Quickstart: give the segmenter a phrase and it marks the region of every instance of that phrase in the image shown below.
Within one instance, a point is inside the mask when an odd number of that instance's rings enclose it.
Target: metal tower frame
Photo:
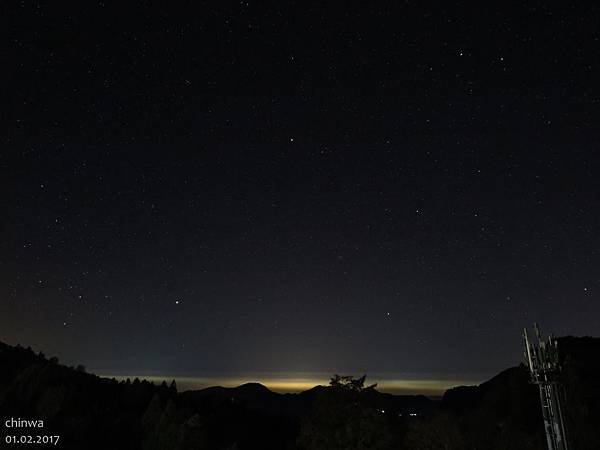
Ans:
[[[539,386],[542,412],[548,447],[548,450],[572,450],[569,445],[564,414],[564,387],[561,383],[559,377],[561,369],[558,358],[557,341],[551,334],[545,342],[542,338],[538,325],[534,324],[537,343],[530,343],[526,328],[523,335],[525,348],[525,355],[533,382]]]

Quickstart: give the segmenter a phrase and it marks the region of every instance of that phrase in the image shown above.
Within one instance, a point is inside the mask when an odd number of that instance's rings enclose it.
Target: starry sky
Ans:
[[[521,361],[521,328],[535,321],[556,334],[600,335],[600,155],[600,9],[594,2],[525,2],[520,5],[424,5],[419,2],[368,2],[361,6],[296,2],[189,2],[171,7],[132,2],[83,2],[76,5],[23,1],[2,5],[3,109],[1,146],[0,341],[24,344],[100,373],[184,373],[192,376],[324,373],[410,374],[415,379],[482,379]]]

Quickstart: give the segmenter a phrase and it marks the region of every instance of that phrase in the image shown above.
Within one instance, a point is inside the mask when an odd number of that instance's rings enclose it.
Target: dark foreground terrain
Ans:
[[[479,386],[458,387],[447,391],[441,400],[435,401],[423,396],[397,396],[381,393],[366,384],[364,378],[334,377],[329,387],[319,387],[297,394],[277,394],[258,384],[248,384],[233,388],[218,387],[178,393],[175,385],[158,385],[138,380],[120,382],[86,373],[83,367],[67,367],[28,348],[10,346],[0,343],[0,410],[2,437],[1,446],[24,449],[25,445],[5,445],[6,436],[39,435],[61,435],[57,448],[82,449],[304,449],[343,450],[362,449],[503,449],[545,449],[537,387],[529,383],[528,373],[523,366],[510,368]],[[566,337],[559,340],[566,390],[571,440],[575,449],[600,450],[600,339]],[[7,428],[5,421],[11,418],[44,420],[43,428],[19,427]]]

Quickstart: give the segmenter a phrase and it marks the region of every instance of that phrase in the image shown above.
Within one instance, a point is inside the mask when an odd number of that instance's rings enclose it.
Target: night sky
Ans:
[[[185,6],[151,6],[149,2],[22,2],[2,4],[2,80],[0,294],[0,341],[24,344],[100,373],[184,373],[192,376],[321,373],[411,374],[417,378],[481,380],[521,361],[521,328],[536,321],[556,335],[600,335],[600,10],[596,2],[524,2],[520,6],[460,4],[428,7],[419,2],[365,2],[362,7],[290,2],[187,2]]]

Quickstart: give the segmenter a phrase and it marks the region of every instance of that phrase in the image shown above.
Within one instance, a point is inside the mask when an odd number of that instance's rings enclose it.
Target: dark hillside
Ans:
[[[589,337],[569,337],[559,338],[558,343],[559,355],[564,371],[564,378],[566,386],[567,413],[570,420],[570,437],[575,449],[591,449],[596,450],[600,449],[600,339]]]
[[[19,346],[13,347],[0,343],[0,417],[44,420],[44,434],[61,435],[60,448],[161,450],[166,449],[278,449],[332,450],[373,449],[496,449],[535,450],[545,448],[537,386],[531,384],[525,366],[512,367],[478,386],[462,386],[448,390],[439,402],[423,396],[397,396],[379,392],[371,386],[364,387],[364,378],[336,377],[331,386],[321,386],[296,394],[278,394],[257,383],[249,383],[233,388],[216,387],[179,393],[174,386],[160,385],[138,380],[120,382],[86,373],[83,367],[67,367],[59,364],[58,360]],[[567,409],[574,449],[600,450],[600,383],[598,378],[600,359],[600,338],[559,338],[559,348],[564,374]],[[17,433],[32,434],[33,429],[20,429]]]
[[[58,364],[57,358],[46,359],[42,354],[35,354],[32,350],[0,344],[0,416],[44,420],[46,433],[61,436],[62,448],[139,448],[142,435],[142,417],[148,405],[154,396],[164,399],[176,396],[176,389],[165,386],[156,386],[145,381],[121,382],[84,373],[81,366],[78,370]],[[25,430],[22,434],[31,434],[31,430]]]

